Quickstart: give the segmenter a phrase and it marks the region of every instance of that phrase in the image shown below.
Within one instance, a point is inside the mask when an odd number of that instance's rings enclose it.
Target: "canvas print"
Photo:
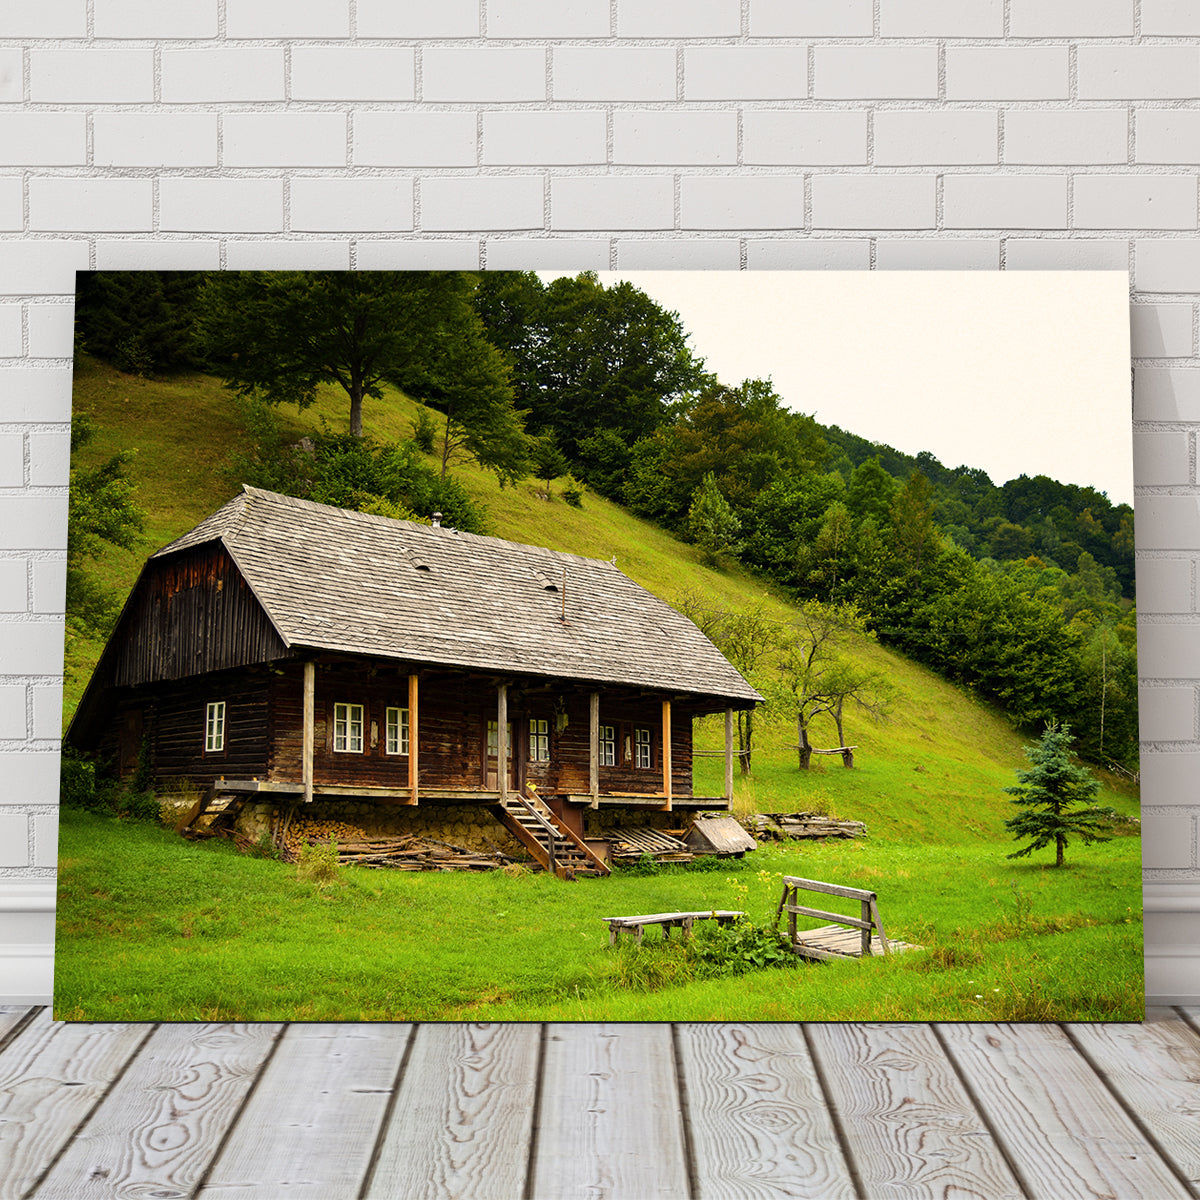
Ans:
[[[1128,286],[1121,273],[585,273],[513,272],[90,272],[77,277],[65,703],[54,1015],[79,1021],[1140,1020],[1143,1013]]]

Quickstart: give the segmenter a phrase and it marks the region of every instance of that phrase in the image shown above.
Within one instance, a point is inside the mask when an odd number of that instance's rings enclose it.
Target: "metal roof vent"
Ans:
[[[432,515],[432,527],[436,529],[441,527],[441,522],[443,515],[441,512],[434,512]]]

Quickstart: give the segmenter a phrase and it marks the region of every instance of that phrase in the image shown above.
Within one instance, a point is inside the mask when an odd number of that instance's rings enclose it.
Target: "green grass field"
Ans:
[[[566,883],[541,873],[409,873],[342,867],[335,882],[320,884],[299,878],[296,867],[238,854],[228,842],[189,843],[154,825],[64,810],[62,821],[54,1016],[69,1020],[836,1020],[1139,1020],[1142,1012],[1139,840],[1128,836],[1091,849],[1066,870],[1006,861],[994,844],[922,845],[893,839],[770,846],[709,870],[679,868]],[[679,945],[649,931],[643,946],[609,947],[604,916],[680,909],[739,908],[755,923],[771,923],[783,874],[799,874],[877,890],[887,936],[927,947],[890,958],[754,970],[736,977],[688,980]]]
[[[713,871],[681,870],[566,883],[538,874],[427,874],[343,869],[338,882],[321,888],[276,861],[240,856],[226,843],[193,844],[153,825],[62,811],[55,1011],[59,1019],[490,1019],[988,1019],[1140,1019],[1142,1008],[1140,849],[1136,828],[1104,845],[1068,848],[1066,869],[1051,869],[1052,849],[1016,862],[1002,822],[1014,811],[1003,791],[1024,764],[1022,737],[997,710],[875,642],[860,638],[846,648],[852,657],[885,673],[896,697],[885,722],[847,712],[847,739],[858,748],[851,772],[834,757],[797,771],[794,727],[766,712],[758,719],[754,777],[737,782],[735,807],[746,812],[813,810],[867,822],[870,836],[859,842],[798,843],[763,849]],[[119,449],[137,448],[132,473],[149,516],[144,547],[108,553],[96,570],[116,591],[128,591],[145,556],[213,512],[237,490],[220,472],[238,430],[229,398],[212,378],[188,375],[167,381],[132,378],[85,359],[77,365],[75,404],[101,427],[84,461],[97,462]],[[745,908],[756,922],[774,910],[783,873],[877,890],[888,935],[928,949],[884,960],[764,969],[731,978],[693,978],[695,966],[651,932],[642,948],[609,952],[603,916],[674,909]],[[729,608],[760,602],[781,621],[791,610],[774,589],[744,571],[706,568],[696,550],[591,493],[577,510],[529,483],[501,489],[490,475],[464,464],[454,474],[489,511],[499,536],[608,559],[665,600],[691,590]],[[365,428],[377,438],[407,437],[415,408],[394,392],[366,405]],[[69,719],[102,646],[92,639],[68,637],[65,715]],[[297,440],[325,417],[335,430],[347,425],[342,399],[328,392],[306,413],[283,412],[289,440]],[[1137,815],[1137,788],[1097,772],[1105,787],[1097,802]],[[720,759],[697,759],[696,793],[721,794]],[[697,723],[698,748],[721,745],[720,721]],[[812,730],[815,745],[836,745],[832,722]]]

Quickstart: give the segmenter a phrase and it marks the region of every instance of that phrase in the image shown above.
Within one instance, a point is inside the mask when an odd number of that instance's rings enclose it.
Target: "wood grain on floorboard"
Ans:
[[[743,1200],[942,1197],[1200,1199],[1200,1008],[1154,1011],[1144,1025],[858,1024],[523,1024],[489,1025],[327,1024],[154,1025],[53,1023],[47,1009],[0,1008],[0,1200],[440,1200],[670,1200]]]

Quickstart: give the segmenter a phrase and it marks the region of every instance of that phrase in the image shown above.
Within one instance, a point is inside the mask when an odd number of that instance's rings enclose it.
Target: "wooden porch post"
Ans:
[[[418,804],[419,769],[419,724],[418,715],[419,697],[418,674],[409,674],[408,681],[409,737],[408,785],[410,793],[408,803],[412,805]]]
[[[725,797],[727,805],[732,806],[733,790],[733,712],[732,708],[727,708],[725,712]]]
[[[507,776],[507,767],[509,752],[507,730],[507,685],[502,683],[498,685],[497,751],[497,777],[500,800],[502,804],[506,802],[508,793]]]
[[[591,692],[589,699],[589,738],[590,742],[589,759],[589,788],[591,795],[591,807],[597,810],[599,798],[599,704],[600,698],[598,692]]]
[[[313,797],[315,712],[315,663],[310,660],[304,662],[303,684],[302,781],[304,790],[303,801],[311,804]]]
[[[663,790],[666,799],[665,804],[665,811],[672,811],[671,751],[671,701],[665,698],[662,702],[662,748]]]

